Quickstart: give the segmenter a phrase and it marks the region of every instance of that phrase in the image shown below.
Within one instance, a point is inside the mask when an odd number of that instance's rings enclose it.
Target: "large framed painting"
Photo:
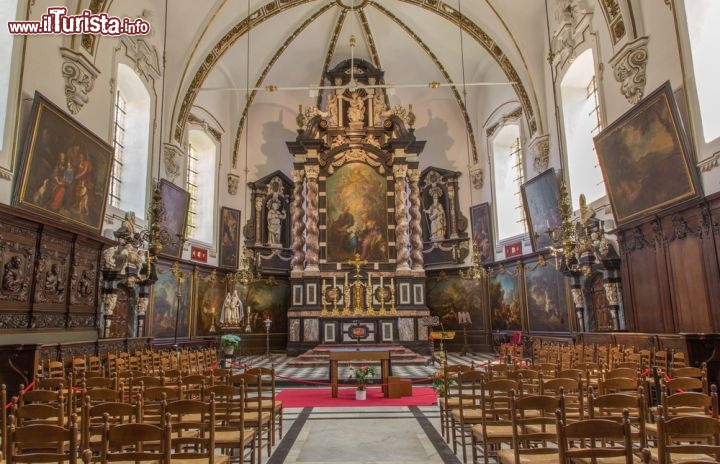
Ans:
[[[559,189],[554,168],[550,168],[522,185],[522,192],[525,211],[529,227],[529,232],[533,249],[539,251],[550,247],[552,243],[549,232],[561,225],[561,218],[559,204]]]
[[[488,298],[491,317],[491,322],[492,330],[522,330],[522,302],[521,289],[519,283],[519,268],[508,270],[501,266],[498,270],[494,270],[488,280]]]
[[[149,331],[153,338],[159,339],[180,338],[187,338],[190,334],[190,312],[193,283],[193,273],[190,267],[182,265],[176,263],[172,266],[162,261],[157,263],[157,271],[158,279],[152,288],[151,295],[152,304]]]
[[[161,179],[159,185],[161,198],[164,214],[161,223],[161,227],[167,234],[167,239],[163,246],[162,253],[173,258],[180,258],[182,251],[182,239],[185,235],[185,233],[190,195],[188,192],[165,179]]]
[[[670,84],[666,82],[596,136],[594,142],[611,204],[618,225],[622,225],[644,216],[655,213],[675,204],[699,197],[702,193],[695,164],[680,120]]]
[[[457,275],[446,275],[444,273],[427,279],[427,301],[431,314],[438,317],[445,330],[461,330],[464,322],[473,330],[485,330],[485,325],[483,313],[485,312],[483,292],[478,281],[465,279]],[[467,313],[463,322],[463,312]]]
[[[267,316],[272,322],[271,331],[276,332],[288,331],[287,310],[290,306],[290,285],[288,281],[271,276],[261,279],[255,280],[247,286],[236,284],[236,288],[245,305],[246,317],[246,327],[249,326],[253,332],[265,332],[264,320]]]
[[[59,221],[99,233],[102,228],[113,158],[113,148],[68,115],[38,92],[36,92],[30,117],[30,121],[14,189],[13,203],[20,207]]]
[[[568,313],[568,304],[569,292],[564,275],[546,260],[543,255],[525,264],[524,274],[525,297],[528,313],[528,329],[532,332],[546,331],[553,332],[569,332],[570,328]]]
[[[224,275],[218,275],[214,269],[208,275],[200,272],[196,273],[196,296],[194,305],[195,309],[195,317],[194,335],[199,336],[215,335],[219,330],[224,301],[227,293],[227,283]]]
[[[354,257],[357,252],[361,259],[373,262],[386,261],[388,256],[387,185],[386,177],[377,172],[373,167],[363,163],[350,163],[341,167],[328,177],[326,182],[327,214],[326,218],[327,232],[327,262],[344,262]]]
[[[221,231],[219,255],[219,263],[220,267],[232,269],[237,269],[238,265],[238,259],[240,240],[240,223],[241,211],[226,207],[221,207]]]
[[[474,246],[479,254],[481,264],[487,264],[494,261],[494,248],[491,224],[490,207],[488,202],[478,205],[472,206],[470,212]]]

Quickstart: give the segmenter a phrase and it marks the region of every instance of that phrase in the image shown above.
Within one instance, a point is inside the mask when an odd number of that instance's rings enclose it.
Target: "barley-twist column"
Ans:
[[[419,169],[409,169],[408,174],[410,189],[410,233],[412,270],[423,270],[424,259],[422,253],[423,244],[421,223],[420,202],[421,202],[419,185],[420,173]]]
[[[319,270],[318,262],[319,254],[319,230],[318,226],[319,216],[318,204],[319,200],[319,190],[318,186],[319,166],[305,166],[305,173],[307,177],[307,227],[306,242],[307,246],[306,257],[306,270],[316,271]]]
[[[451,179],[448,183],[447,187],[448,197],[448,206],[450,214],[450,238],[453,239],[458,238],[457,225],[456,211],[455,204],[455,200],[457,184],[455,179]]]
[[[264,221],[262,220],[263,216],[264,195],[257,193],[255,200],[255,225],[256,229],[255,234],[255,246],[262,246],[263,227]]]
[[[293,241],[292,245],[293,253],[291,268],[296,271],[302,271],[305,259],[304,248],[304,235],[305,227],[304,218],[305,212],[303,208],[303,193],[304,171],[300,169],[297,169],[292,171],[294,185],[292,215],[292,231]]]
[[[393,170],[395,181],[395,212],[396,226],[395,231],[396,253],[396,270],[410,270],[409,261],[409,233],[408,229],[409,223],[407,216],[407,176],[408,170],[406,165],[395,165]]]

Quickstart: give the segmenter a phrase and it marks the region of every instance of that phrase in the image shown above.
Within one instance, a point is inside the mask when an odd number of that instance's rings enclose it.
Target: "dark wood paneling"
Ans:
[[[623,300],[628,329],[632,331],[663,333],[703,333],[720,331],[720,245],[719,240],[720,194],[678,206],[660,216],[649,217],[643,222],[617,231],[622,257],[621,275],[623,286]]]

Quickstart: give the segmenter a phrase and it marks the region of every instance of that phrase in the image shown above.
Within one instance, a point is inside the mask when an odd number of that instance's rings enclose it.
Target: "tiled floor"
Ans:
[[[461,463],[440,435],[439,422],[439,411],[437,406],[421,407],[318,408],[286,408],[284,412],[284,438],[276,444],[271,457],[264,459],[267,464],[297,463],[310,464],[346,463],[353,464],[426,464]],[[308,382],[328,382],[328,368],[287,368],[288,357],[274,354],[270,359],[264,356],[243,357],[238,362],[254,366],[275,366],[278,376],[282,381],[280,389],[298,386],[307,386]],[[393,374],[402,377],[416,379],[426,378],[440,366],[393,366]],[[494,359],[494,355],[484,354],[461,357],[456,354],[448,354],[448,364],[482,364]]]

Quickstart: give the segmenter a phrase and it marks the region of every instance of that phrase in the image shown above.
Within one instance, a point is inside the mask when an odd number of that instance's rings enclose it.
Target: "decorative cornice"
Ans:
[[[717,151],[707,158],[697,163],[697,167],[703,172],[708,172],[712,170],[720,164],[720,151]]]
[[[84,54],[65,47],[60,47],[60,52],[63,58],[62,69],[62,74],[65,80],[65,92],[67,103],[67,107],[72,114],[77,114],[89,100],[89,94],[94,87],[94,83],[100,72],[88,59]]]
[[[2,168],[0,168],[0,179],[5,180],[12,180],[12,177],[13,173]]]
[[[486,135],[488,138],[492,137],[495,132],[499,129],[503,127],[508,121],[516,121],[521,117],[523,108],[519,107],[502,116],[493,124],[486,128]]]
[[[163,159],[166,177],[173,183],[180,173],[180,170],[184,153],[181,148],[169,143],[165,143],[163,146]]]
[[[216,140],[220,143],[222,134],[220,131],[215,129],[208,124],[206,120],[202,119],[191,113],[189,116],[188,121],[189,123],[193,123],[201,126],[205,132],[213,136]]]
[[[533,138],[528,145],[527,150],[529,154],[533,159],[533,166],[536,172],[539,173],[543,172],[548,169],[549,164],[550,142],[550,136],[546,134]]]
[[[614,46],[626,35],[626,29],[625,24],[618,0],[600,0],[600,5],[607,22],[610,36]]]
[[[615,79],[621,84],[620,90],[630,104],[634,105],[642,99],[644,93],[646,82],[646,66],[648,59],[648,44],[649,38],[646,36],[625,44],[615,56],[611,58],[610,63],[613,67]]]
[[[147,81],[158,79],[161,75],[159,54],[157,48],[153,45],[148,44],[144,39],[125,35],[120,39],[126,48],[126,55],[134,64],[135,71],[144,79]]]

